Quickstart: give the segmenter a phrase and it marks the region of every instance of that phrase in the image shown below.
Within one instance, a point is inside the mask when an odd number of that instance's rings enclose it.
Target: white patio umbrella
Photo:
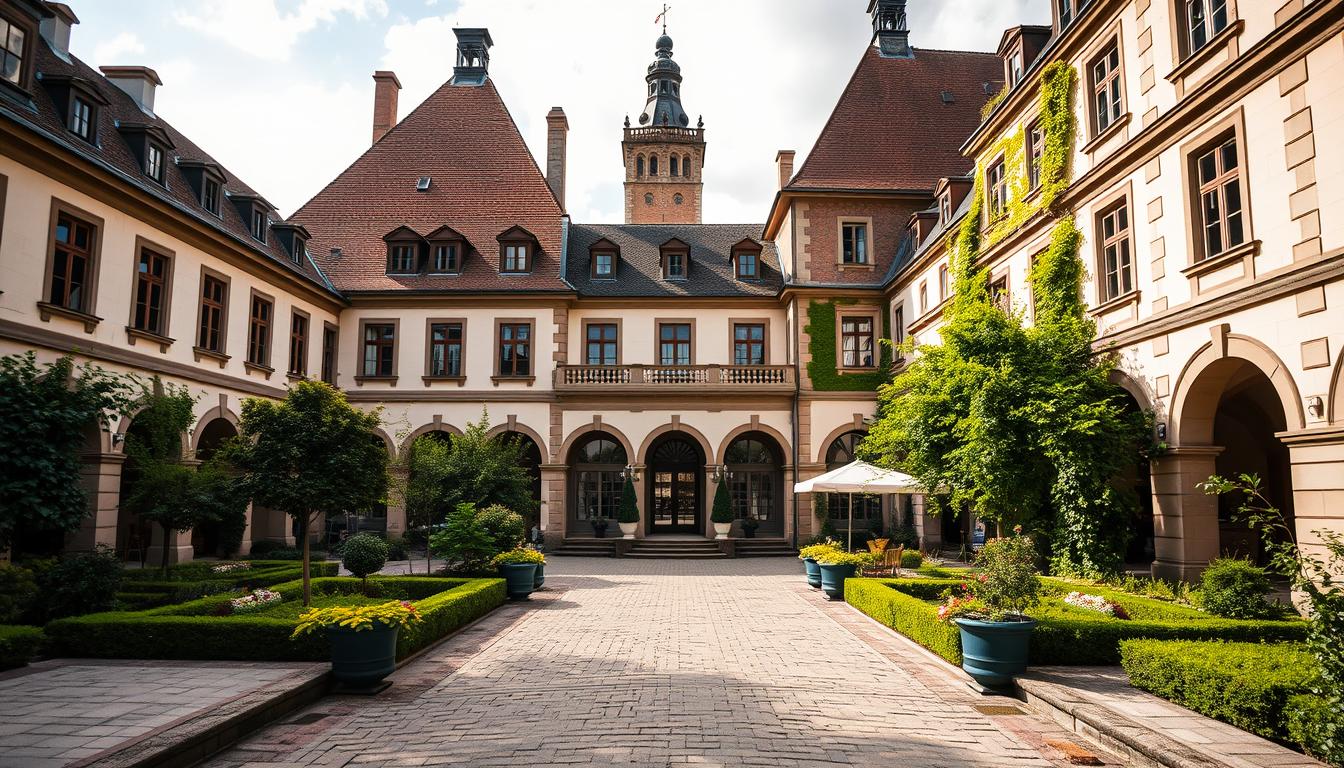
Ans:
[[[853,494],[881,494],[911,492],[921,490],[912,476],[897,471],[884,469],[858,460],[851,463],[808,480],[797,483],[794,488],[794,493],[832,492],[849,494],[849,511],[847,548],[852,549]]]

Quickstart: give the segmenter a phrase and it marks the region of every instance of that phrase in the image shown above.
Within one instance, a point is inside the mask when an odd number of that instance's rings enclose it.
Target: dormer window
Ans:
[[[1024,66],[1022,49],[1018,46],[1010,55],[1007,60],[1007,67],[1008,87],[1011,88],[1016,86],[1022,79],[1024,72]]]
[[[302,225],[280,222],[271,225],[271,229],[275,234],[282,247],[287,251],[293,264],[301,265],[306,252],[306,245],[310,235]]]
[[[732,252],[732,260],[734,264],[734,272],[737,279],[742,280],[760,280],[760,257],[761,253],[760,246],[755,240],[745,239],[734,245]]]
[[[177,166],[195,192],[202,207],[212,214],[218,217],[222,216],[221,210],[224,180],[222,169],[217,165],[208,162],[178,159]],[[251,222],[250,211],[244,212],[240,206],[239,210],[250,229]]]
[[[72,97],[68,125],[69,130],[76,135],[87,141],[92,141],[93,116],[94,112],[91,103],[79,96]]]
[[[529,245],[525,244],[504,245],[502,272],[526,272],[530,271]]]
[[[266,231],[268,219],[265,211],[259,208],[254,208],[252,212],[250,232],[253,238],[261,242],[266,242]]]
[[[433,258],[431,266],[432,271],[436,273],[456,273],[460,271],[460,258],[458,244],[440,244],[433,247]]]
[[[945,226],[950,223],[952,215],[951,200],[951,195],[948,193],[941,196],[939,202],[939,212],[940,220]]]
[[[498,236],[500,247],[500,255],[499,270],[501,274],[523,274],[532,272],[532,265],[535,249],[538,245],[536,238],[527,230],[521,227],[516,226]]]
[[[208,211],[216,216],[220,215],[221,184],[213,178],[207,177],[203,181],[201,196],[201,204]]]
[[[416,272],[416,246],[407,244],[398,244],[391,247],[389,262],[389,273],[400,274],[412,274]]]
[[[666,275],[667,279],[685,279],[687,275],[686,254],[678,252],[667,253],[666,260]]]
[[[463,236],[451,227],[445,226],[426,236],[429,246],[429,260],[428,271],[432,274],[461,274],[463,267],[463,261],[466,248]]]
[[[609,279],[614,277],[615,269],[615,253],[604,252],[595,254],[593,260],[593,277],[600,279]]]
[[[144,170],[146,175],[160,184],[164,184],[164,151],[160,146],[150,143],[147,148]]]
[[[25,29],[3,17],[0,17],[0,79],[22,88],[26,86],[28,42],[29,37]]]
[[[415,275],[421,273],[421,261],[423,238],[414,230],[403,225],[387,235],[383,238],[388,247],[386,270],[386,274],[402,276]]]
[[[689,252],[690,246],[682,241],[675,238],[664,243],[660,248],[660,263],[663,279],[668,280],[684,280],[688,278],[690,263]]]

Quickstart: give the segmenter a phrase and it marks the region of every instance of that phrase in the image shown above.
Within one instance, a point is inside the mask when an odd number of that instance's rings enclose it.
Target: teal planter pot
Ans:
[[[813,588],[820,588],[822,584],[822,579],[820,567],[814,559],[806,557],[803,561],[806,576],[806,580],[809,586]]]
[[[544,563],[540,563],[536,565],[536,572],[533,586],[534,590],[539,590],[544,584],[545,579],[544,572]]]
[[[330,626],[326,629],[331,651],[332,675],[342,686],[355,690],[374,688],[395,670],[396,648],[399,627],[375,622],[372,628],[358,631],[348,627]]]
[[[534,590],[536,581],[536,573],[537,565],[532,563],[512,563],[500,565],[500,574],[506,581],[506,589],[509,600],[526,600]]]
[[[991,689],[1006,689],[1011,687],[1013,677],[1025,671],[1028,665],[1030,638],[1036,622],[1030,619],[1018,622],[990,622],[959,618],[954,621],[959,626],[963,659],[962,668],[982,686]]]
[[[820,571],[820,587],[830,600],[843,600],[845,579],[853,577],[856,571],[856,565],[838,565],[818,564]]]

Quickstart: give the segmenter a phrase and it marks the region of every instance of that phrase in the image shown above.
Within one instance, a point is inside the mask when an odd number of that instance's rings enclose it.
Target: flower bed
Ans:
[[[27,665],[43,644],[43,630],[37,627],[14,625],[0,625],[0,671]]]
[[[270,660],[323,660],[328,658],[327,640],[321,632],[290,641],[302,603],[302,581],[293,581],[271,587],[284,598],[251,614],[219,615],[237,595],[213,595],[181,604],[141,611],[95,614],[51,622],[45,630],[54,653],[76,657],[173,659]],[[374,577],[369,580],[370,591],[384,601],[389,598],[411,600],[424,621],[402,632],[398,640],[398,659],[409,655],[493,610],[504,601],[504,582],[500,579],[449,579],[433,577]],[[362,594],[359,578],[313,578],[314,602],[333,597],[325,603],[365,603],[372,599]]]
[[[166,574],[155,568],[124,571],[122,588],[117,594],[117,599],[131,611],[169,605],[242,588],[252,589],[269,587],[302,578],[302,564],[291,561],[235,561],[227,563],[193,562],[170,567]],[[337,576],[339,563],[318,561],[311,564],[311,575],[315,577]],[[214,569],[225,566],[234,566],[229,570],[220,573]]]
[[[277,603],[281,602],[284,598],[280,593],[263,589],[256,589],[251,593],[231,600],[229,604],[233,614],[252,613],[257,613]]]
[[[1029,612],[1038,622],[1031,640],[1031,663],[1037,665],[1111,665],[1120,663],[1120,641],[1133,638],[1204,640],[1291,641],[1305,638],[1308,623],[1298,619],[1253,621],[1221,619],[1187,607],[1090,586],[1086,592],[1118,606],[1131,617],[1125,621],[1094,610],[1069,605],[1063,598],[1077,586],[1053,579],[1042,579],[1043,601]],[[846,581],[846,600],[869,616],[918,642],[954,664],[961,661],[957,628],[938,619],[940,594],[963,583],[957,579],[853,579]]]

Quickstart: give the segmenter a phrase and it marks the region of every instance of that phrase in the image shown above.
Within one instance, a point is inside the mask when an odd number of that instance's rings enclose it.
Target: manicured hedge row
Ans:
[[[1112,665],[1120,663],[1120,641],[1131,639],[1292,641],[1305,639],[1308,624],[1302,620],[1254,621],[1220,619],[1187,607],[1090,586],[1081,590],[1120,603],[1132,617],[1127,621],[1066,605],[1058,597],[1068,590],[1059,582],[1044,581],[1048,598],[1030,614],[1039,621],[1031,639],[1031,663],[1037,665]],[[957,579],[852,579],[846,581],[846,600],[855,607],[953,662],[960,663],[959,633],[955,625],[937,620],[937,601],[942,592],[963,582]]]
[[[117,596],[129,610],[138,610],[194,600],[201,597],[244,588],[265,588],[302,578],[302,563],[282,561],[254,561],[252,568],[228,574],[210,574],[207,568],[190,568],[180,565],[177,570],[171,569],[166,580],[156,568],[129,572]],[[339,571],[339,562],[312,562],[310,572],[313,577],[335,577]],[[199,578],[191,578],[203,573],[208,575]]]
[[[46,633],[53,653],[77,657],[279,661],[284,660],[325,660],[328,656],[327,639],[321,632],[290,640],[295,621],[263,615],[223,616],[212,615],[233,595],[214,595],[186,603],[143,611],[104,613],[59,620],[46,625]],[[415,601],[425,619],[422,625],[401,637],[398,656],[409,654],[492,610],[505,601],[504,583],[501,579],[473,580],[426,577],[374,577],[369,584],[389,595],[403,595]],[[312,581],[314,594],[353,594],[360,590],[360,580],[351,578],[319,578]],[[302,581],[293,581],[271,587],[289,600],[302,599]]]
[[[41,628],[37,627],[13,625],[0,625],[0,671],[27,665],[42,646],[44,636]]]
[[[1315,658],[1300,644],[1261,644],[1257,643],[1127,640],[1121,643],[1122,664],[1133,685],[1205,715],[1268,738],[1301,743],[1302,734],[1291,733],[1288,722],[1302,719],[1300,709],[1324,703],[1308,694],[1320,676]]]

